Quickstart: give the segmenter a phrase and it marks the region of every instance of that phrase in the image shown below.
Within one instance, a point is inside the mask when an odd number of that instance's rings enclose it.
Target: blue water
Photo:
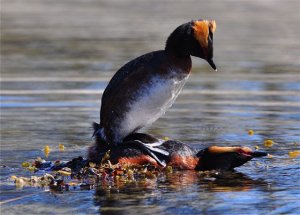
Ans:
[[[55,3],[30,1],[7,1],[3,2],[1,83],[1,149],[0,164],[1,214],[236,214],[300,214],[300,158],[290,158],[288,153],[300,149],[300,118],[299,31],[300,19],[298,11],[299,1],[257,1],[229,2],[213,1],[209,2],[195,1],[100,1],[70,1],[63,0]],[[215,60],[219,72],[213,72],[203,60],[194,58],[192,75],[172,108],[160,119],[144,131],[160,136],[165,136],[185,142],[198,149],[213,145],[227,146],[231,145],[256,146],[274,156],[253,160],[231,172],[205,177],[194,171],[180,171],[156,179],[124,184],[101,184],[94,190],[84,190],[76,189],[61,193],[55,193],[46,188],[27,187],[17,188],[10,179],[11,175],[28,176],[33,174],[21,168],[21,162],[43,156],[43,147],[48,144],[52,150],[48,160],[58,159],[67,160],[80,155],[85,156],[87,147],[93,143],[91,123],[98,120],[101,95],[110,78],[119,67],[132,58],[153,50],[161,49],[169,33],[178,25],[199,16],[216,19],[218,25],[215,37]],[[265,147],[263,143],[268,138],[276,142],[271,148]],[[58,149],[58,143],[63,143],[67,150],[61,154]],[[253,136],[248,135],[249,128],[255,131]]]

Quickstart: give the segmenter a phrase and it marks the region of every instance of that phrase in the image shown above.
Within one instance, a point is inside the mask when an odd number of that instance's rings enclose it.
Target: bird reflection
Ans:
[[[111,214],[115,215],[124,214],[130,214],[145,213],[149,214],[154,213],[163,213],[165,209],[169,205],[161,205],[165,198],[170,198],[175,200],[183,195],[187,195],[192,193],[196,194],[201,193],[200,199],[195,199],[201,202],[201,198],[205,198],[213,193],[222,192],[237,192],[248,191],[255,188],[266,189],[267,185],[265,181],[259,179],[255,180],[240,172],[234,171],[223,171],[225,172],[211,171],[200,172],[194,171],[175,171],[172,173],[168,173],[155,179],[147,179],[129,182],[117,182],[103,183],[98,186],[95,193],[94,204],[99,207],[99,212],[102,214]]]

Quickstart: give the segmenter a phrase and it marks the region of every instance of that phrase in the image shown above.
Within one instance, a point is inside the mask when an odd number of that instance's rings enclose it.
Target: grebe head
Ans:
[[[258,151],[254,151],[247,147],[228,147],[212,146],[198,152],[196,156],[200,158],[199,161],[198,166],[195,168],[198,170],[210,170],[214,169],[225,170],[230,170],[234,169],[234,168],[242,165],[255,157],[260,157],[268,155],[266,154],[268,153]]]
[[[218,70],[217,69],[213,61],[213,35],[216,29],[216,21],[200,20],[196,20],[181,25],[174,30],[169,37],[166,43],[165,50],[176,53],[178,55],[190,55],[201,58],[206,60],[214,70]]]

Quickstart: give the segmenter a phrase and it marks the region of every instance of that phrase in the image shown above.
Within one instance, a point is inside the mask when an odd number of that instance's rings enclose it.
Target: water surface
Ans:
[[[1,33],[1,162],[1,185],[1,213],[6,214],[68,214],[72,213],[131,214],[221,214],[296,214],[300,213],[300,181],[299,158],[289,159],[288,152],[300,149],[300,97],[299,93],[300,31],[299,1],[212,1],[208,2],[196,1],[84,1],[25,1],[3,1]],[[180,24],[196,18],[216,19],[217,23],[215,38],[215,60],[219,72],[213,72],[202,59],[193,58],[193,68],[191,77],[173,106],[164,116],[144,131],[183,141],[199,149],[215,144],[223,146],[234,145],[257,146],[271,154],[273,158],[256,159],[237,169],[235,173],[225,173],[213,178],[199,177],[199,173],[191,171],[178,172],[158,179],[123,185],[107,184],[90,191],[74,190],[63,193],[53,193],[46,189],[30,188],[16,189],[9,175],[27,176],[32,175],[20,167],[21,162],[43,155],[42,149],[48,144],[52,150],[49,159],[68,159],[85,153],[88,146],[92,144],[91,122],[98,121],[101,95],[110,78],[121,65],[133,58],[150,51],[162,49],[169,33]],[[276,143],[272,148],[264,148],[263,141],[267,139],[273,139]],[[66,145],[66,153],[58,153],[58,143]],[[246,132],[252,128],[256,133],[252,137]]]

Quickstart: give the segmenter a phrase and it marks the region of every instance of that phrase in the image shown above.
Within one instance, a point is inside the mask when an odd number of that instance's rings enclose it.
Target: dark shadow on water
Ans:
[[[172,213],[175,209],[176,213],[182,210],[182,212],[190,214],[197,212],[205,213],[205,203],[208,201],[212,202],[215,201],[214,193],[225,192],[231,193],[234,192],[247,192],[251,190],[258,190],[263,191],[267,190],[267,182],[261,179],[255,180],[244,174],[236,171],[228,172],[207,172],[185,171],[178,171],[164,175],[158,179],[151,180],[147,179],[139,181],[124,183],[114,183],[102,184],[96,188],[94,200],[94,205],[99,207],[99,212],[102,214],[111,214],[115,215],[126,214],[136,214],[140,213],[147,214],[151,214]],[[178,203],[184,204],[181,200],[203,204],[203,206],[198,208],[191,206],[187,208],[177,207]]]

